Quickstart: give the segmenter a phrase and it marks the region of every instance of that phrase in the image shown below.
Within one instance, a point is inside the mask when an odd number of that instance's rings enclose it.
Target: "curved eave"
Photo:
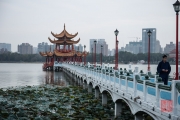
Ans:
[[[88,52],[84,51],[86,52],[83,52],[82,56],[87,56],[88,54]]]
[[[74,56],[74,52],[64,53],[60,52],[56,50],[55,49],[54,54],[57,56]]]
[[[71,39],[77,36],[78,35],[78,31],[77,33],[73,35],[69,34],[66,30],[64,30],[59,34],[54,34],[51,30],[51,34],[56,38],[60,39],[65,37],[69,39]]]
[[[56,43],[60,44],[64,43],[64,41],[56,40],[51,40],[48,36],[49,41],[52,43],[58,44]]]
[[[75,51],[77,52],[75,53],[78,57],[83,56],[84,56],[84,52],[79,52]]]
[[[47,54],[42,52],[39,52],[40,55],[46,57],[47,57]]]
[[[65,33],[67,34],[65,34],[67,38],[70,38],[71,39],[77,36],[78,34],[78,32],[75,34],[74,35],[70,34],[65,30]]]
[[[46,52],[47,56],[51,57],[52,56],[55,54],[52,52]]]
[[[76,44],[80,41],[80,37],[77,41],[67,40],[66,43],[71,44]]]

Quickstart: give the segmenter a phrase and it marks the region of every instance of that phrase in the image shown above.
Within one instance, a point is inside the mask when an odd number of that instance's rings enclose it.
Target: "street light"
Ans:
[[[97,41],[96,40],[94,41],[95,47],[95,55],[94,59],[95,59],[94,61],[95,65],[93,66],[96,66],[96,46]]]
[[[101,67],[102,65],[102,53],[103,45],[101,45]]]
[[[179,54],[178,49],[178,19],[180,8],[180,2],[177,0],[173,5],[174,9],[176,13],[176,75],[175,80],[176,80],[180,79],[178,77],[178,52]]]
[[[86,58],[85,51],[86,45],[84,45],[84,66],[86,63]]]
[[[150,71],[150,37],[152,33],[150,30],[147,32],[148,38],[149,36],[148,45],[148,71]]]
[[[118,42],[117,38],[119,31],[116,29],[114,32],[116,37],[115,44],[116,51],[115,54],[115,68],[113,69],[117,70],[118,68]]]

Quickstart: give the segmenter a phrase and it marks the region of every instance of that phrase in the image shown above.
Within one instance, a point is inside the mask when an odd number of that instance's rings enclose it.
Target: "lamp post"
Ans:
[[[85,51],[86,45],[84,45],[84,66],[86,63],[86,58]]]
[[[178,52],[179,54],[178,49],[178,19],[180,8],[180,2],[177,0],[173,5],[174,9],[176,13],[176,75],[175,80],[178,80],[179,76],[178,78]]]
[[[147,32],[148,36],[148,71],[150,71],[150,37],[152,33],[150,30]]]
[[[114,32],[116,37],[115,44],[116,51],[115,54],[115,68],[113,69],[117,70],[118,68],[118,42],[117,38],[119,31],[116,29]]]
[[[101,67],[102,65],[102,53],[103,45],[101,45]]]
[[[94,61],[95,65],[94,65],[96,68],[96,45],[97,41],[96,40],[94,41],[95,47],[95,52]]]

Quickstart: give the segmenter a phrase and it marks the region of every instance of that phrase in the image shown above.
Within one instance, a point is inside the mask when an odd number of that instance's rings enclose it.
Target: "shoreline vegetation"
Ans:
[[[40,86],[32,86],[18,87],[4,88],[0,88],[0,119],[2,120],[6,120],[6,119],[10,120],[14,119],[25,120],[60,120],[58,119],[65,120],[80,120],[78,119],[87,120],[104,120],[102,119],[109,120],[114,119],[114,103],[110,97],[110,95],[108,95],[108,104],[106,105],[102,105],[101,102],[101,97],[98,98],[100,99],[95,99],[94,95],[92,94],[88,94],[87,90],[86,90],[79,86],[70,86],[66,87],[51,85],[42,85]],[[123,102],[123,106],[122,113],[121,117],[115,118],[115,120],[133,120],[134,118],[130,110],[125,102]]]
[[[0,54],[0,63],[42,63],[46,61],[45,58],[38,54],[24,54],[14,53],[6,52],[8,53],[4,53]],[[135,64],[142,60],[146,61],[145,62],[147,65],[148,55],[147,53],[143,53],[135,54],[128,52],[120,51],[119,53],[118,60],[119,64],[129,64],[130,62]],[[150,62],[152,64],[158,64],[162,59],[163,54],[159,53],[151,53]],[[105,63],[107,63],[114,64],[115,58],[114,56],[103,56],[102,58],[102,62]],[[89,53],[86,57],[86,62],[88,62],[92,63],[92,53]],[[96,57],[97,63],[100,63],[100,54],[96,54]],[[171,63],[169,64],[175,64],[175,63],[174,59],[170,58],[167,60]]]

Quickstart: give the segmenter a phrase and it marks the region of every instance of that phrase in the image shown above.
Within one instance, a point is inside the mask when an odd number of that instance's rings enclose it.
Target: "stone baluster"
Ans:
[[[144,101],[146,101],[147,93],[147,89],[146,80],[144,80],[143,83],[143,91]]]
[[[178,107],[177,102],[178,104],[177,100],[178,96],[178,92],[176,88],[176,84],[179,83],[180,83],[179,80],[172,80],[171,86],[172,88],[171,92],[171,96],[172,98],[170,99],[174,100],[172,102],[172,111],[174,115],[177,115],[177,105]]]
[[[134,72],[133,73],[133,78],[134,92],[134,98],[138,96],[136,96],[137,94],[137,83],[136,76],[139,75],[139,69],[136,65]]]

